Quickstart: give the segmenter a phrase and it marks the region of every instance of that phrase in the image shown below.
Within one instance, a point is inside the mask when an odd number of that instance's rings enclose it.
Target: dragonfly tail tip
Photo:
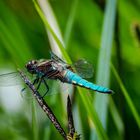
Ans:
[[[116,93],[112,90],[109,90],[108,93],[110,94],[114,94]]]

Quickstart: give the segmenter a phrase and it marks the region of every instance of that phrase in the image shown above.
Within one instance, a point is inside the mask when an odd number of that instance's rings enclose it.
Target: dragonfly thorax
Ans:
[[[65,68],[66,70],[66,66],[58,62],[52,62],[52,69],[55,70],[59,71],[60,72],[64,70]]]
[[[61,73],[65,68],[66,70],[66,66],[58,62],[56,62],[52,60],[47,60],[41,59],[39,60],[32,60],[27,63],[25,67],[26,67],[27,71],[32,74],[43,75],[49,75],[51,73],[55,73],[55,71],[56,71]]]

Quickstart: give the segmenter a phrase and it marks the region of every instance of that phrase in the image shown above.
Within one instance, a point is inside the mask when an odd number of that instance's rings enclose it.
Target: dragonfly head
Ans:
[[[32,60],[28,62],[25,66],[29,73],[30,72],[31,74],[35,74],[36,73],[37,61],[36,60]]]

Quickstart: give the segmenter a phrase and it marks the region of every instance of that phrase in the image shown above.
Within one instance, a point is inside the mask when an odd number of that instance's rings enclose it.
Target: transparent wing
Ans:
[[[8,73],[0,75],[0,87],[6,86],[7,88],[7,86],[23,85],[23,87],[21,86],[20,93],[23,98],[23,99],[28,100],[30,100],[34,98],[31,92],[31,91],[26,84],[25,84],[20,75],[19,72],[10,72],[12,73]],[[61,82],[56,80],[52,80],[46,79],[46,81],[49,87],[49,91],[46,96],[56,95],[57,94],[64,93],[68,94],[71,86],[73,85],[70,85],[64,84]],[[47,91],[45,86],[42,81],[41,86],[39,89],[39,93],[40,93],[42,97],[46,91]],[[29,79],[33,82],[34,81],[36,77],[34,76],[33,76],[27,72],[24,71]],[[60,87],[62,87],[63,85],[63,90],[60,91]],[[35,84],[35,87],[39,86],[37,85],[39,84]]]
[[[59,97],[59,94],[68,94],[72,93],[72,89],[73,85],[60,82],[60,81],[55,80],[51,80],[47,79],[46,81],[49,88],[49,90],[45,96],[45,98],[48,98],[48,96],[52,96],[53,95],[57,96],[58,95]],[[21,95],[23,98],[28,100],[29,98],[29,100],[34,98],[34,97],[31,92],[32,91],[28,88],[29,87],[25,85],[25,87],[22,91],[21,89]],[[38,90],[41,96],[43,97],[45,93],[47,90],[44,84],[43,83],[42,81],[40,88]]]
[[[87,61],[85,59],[81,59],[79,60],[71,66],[74,67],[75,71],[76,69],[77,74],[83,78],[91,78],[93,76],[94,70],[92,64],[91,64]]]
[[[14,72],[3,74],[0,75],[0,86],[12,86],[17,85],[24,84],[24,82],[21,77],[18,71],[16,72]],[[34,79],[31,75],[30,78],[31,80]],[[27,74],[28,76],[30,75],[28,74]]]
[[[8,73],[0,75],[0,86],[12,86],[16,85],[21,84],[22,79],[20,77],[19,72],[10,72],[12,73]]]
[[[66,62],[65,62],[52,52],[50,52],[51,56],[51,60],[52,59],[56,61],[61,63],[66,64]]]
[[[91,78],[93,75],[94,70],[92,64],[91,64],[87,61],[84,59],[80,59],[75,63],[70,66],[72,67],[76,70],[77,74],[83,78]],[[69,65],[65,62],[52,52],[50,52],[51,54],[51,59],[52,59],[58,62],[65,64],[67,66]]]

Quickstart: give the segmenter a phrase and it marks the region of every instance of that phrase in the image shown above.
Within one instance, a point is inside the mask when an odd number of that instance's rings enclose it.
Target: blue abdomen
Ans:
[[[112,93],[112,90],[109,89],[98,85],[92,83],[87,81],[88,80],[86,80],[82,78],[76,74],[69,70],[68,69],[65,75],[66,82],[80,86],[90,89],[96,91],[103,93]]]

